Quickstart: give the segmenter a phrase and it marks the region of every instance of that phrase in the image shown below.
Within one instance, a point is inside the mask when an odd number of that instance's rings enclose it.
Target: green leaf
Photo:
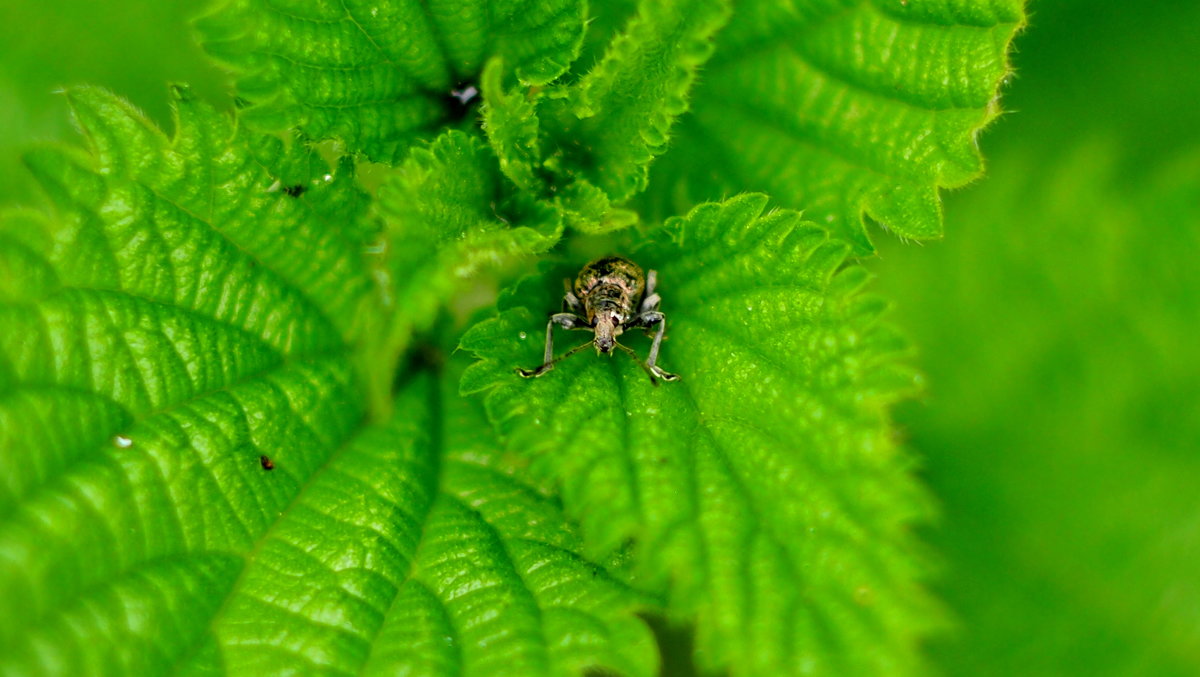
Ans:
[[[719,35],[717,49],[692,100],[692,113],[681,121],[668,153],[655,166],[645,207],[656,218],[741,190],[765,190],[784,207],[798,208],[854,245],[856,255],[873,251],[863,223],[864,215],[903,238],[923,241],[942,234],[939,188],[960,186],[980,175],[983,166],[974,140],[981,129],[998,114],[997,87],[1009,74],[1007,57],[1012,37],[1023,21],[1022,0],[898,0],[891,2],[812,0],[789,3],[754,0],[739,3],[729,26]]]
[[[540,131],[534,98],[516,91],[506,92],[503,85],[503,64],[498,58],[486,65],[481,78],[480,88],[484,103],[482,115],[482,126],[498,158],[501,171],[520,189],[537,194],[545,193],[548,189],[546,178],[539,174],[541,167]]]
[[[32,153],[26,160],[61,211],[81,210],[83,223],[71,224],[76,248],[60,243],[51,255],[78,269],[90,285],[133,290],[151,300],[179,304],[200,312],[219,311],[221,321],[249,312],[248,302],[272,302],[275,294],[285,307],[311,305],[295,328],[266,338],[274,345],[313,339],[308,333],[333,333],[349,340],[359,325],[356,319],[377,289],[362,250],[373,230],[362,222],[362,197],[345,170],[334,176],[320,159],[298,144],[286,149],[278,139],[239,135],[232,120],[193,100],[185,86],[172,88],[177,130],[172,140],[121,99],[97,88],[77,88],[67,94],[77,121],[86,135],[93,158],[68,150],[48,149]],[[211,297],[211,275],[234,275],[219,269],[240,258],[249,268],[266,268],[249,277],[246,299]],[[250,320],[281,328],[287,313],[273,313]],[[257,279],[269,273],[279,278],[279,292]],[[104,228],[126,229],[110,235]],[[179,233],[179,243],[166,237]],[[166,221],[156,229],[155,217]],[[195,254],[182,247],[197,246]]]
[[[542,95],[534,89],[506,91],[501,80],[502,69],[499,61],[493,61],[485,70],[481,86],[484,98],[483,127],[498,158],[501,170],[515,185],[529,196],[550,204],[560,213],[566,225],[585,233],[602,233],[627,227],[637,223],[637,213],[614,207],[611,199],[603,190],[587,180],[562,171],[562,152],[548,150],[552,143],[543,137],[537,110]]]
[[[565,93],[565,99],[550,100],[551,115],[556,119],[551,140],[563,153],[563,171],[579,175],[603,190],[617,204],[645,188],[648,164],[665,149],[674,119],[687,109],[687,96],[699,68],[713,52],[712,38],[729,17],[729,5],[722,0],[644,0],[623,32],[612,41],[602,61]]]
[[[238,74],[238,93],[246,101],[243,118],[264,129],[277,130],[298,127],[314,139],[341,139],[350,152],[361,152],[378,161],[396,162],[412,142],[432,135],[463,118],[467,110],[452,92],[465,95],[489,57],[500,56],[509,67],[508,75],[530,85],[546,84],[564,72],[578,52],[584,29],[583,0],[505,0],[496,2],[440,0],[393,0],[316,3],[300,1],[226,0],[197,22],[207,51]]]
[[[591,553],[604,553],[631,540],[642,580],[666,587],[671,614],[697,624],[697,659],[703,667],[748,675],[816,673],[857,674],[915,671],[919,665],[916,644],[939,618],[917,585],[924,569],[907,530],[927,513],[926,499],[909,475],[909,458],[894,446],[886,414],[891,403],[914,389],[914,373],[896,361],[906,344],[878,318],[885,304],[859,291],[868,278],[860,267],[843,267],[847,246],[829,239],[825,231],[784,210],[763,215],[764,196],[743,196],[721,204],[707,204],[668,224],[656,242],[634,254],[640,264],[657,271],[669,332],[659,364],[683,378],[654,388],[639,367],[620,353],[608,360],[588,352],[570,359],[535,381],[520,379],[513,368],[537,366],[541,358],[543,318],[559,304],[563,269],[530,278],[501,299],[501,314],[470,329],[460,345],[484,358],[464,373],[463,391],[487,390],[488,413],[513,452],[531,457],[533,471],[559,485],[568,514],[581,523]],[[590,336],[559,332],[559,352]],[[646,344],[635,337],[627,341],[644,356]]]
[[[370,347],[355,318],[385,312],[365,252],[368,235],[358,191],[303,150],[250,134],[176,89],[176,134],[169,139],[111,94],[86,88],[68,93],[92,151],[43,150],[28,160],[55,204],[54,213],[13,212],[0,222],[0,674],[130,674],[297,669],[307,673],[435,671],[482,675],[576,674],[590,668],[653,675],[657,661],[650,632],[633,614],[655,603],[580,554],[578,539],[553,502],[520,478],[520,468],[506,461],[481,412],[429,375],[411,377],[387,423],[367,428],[369,375],[356,366]]]
[[[912,333],[922,339],[933,391],[929,406],[904,412],[913,443],[926,456],[926,473],[946,508],[942,526],[932,537],[948,564],[938,587],[960,619],[960,631],[930,647],[946,674],[1190,675],[1200,671],[1200,575],[1194,563],[1200,558],[1200,346],[1194,338],[1200,322],[1200,267],[1200,145],[1185,146],[1151,165],[1125,154],[1126,144],[1078,142],[1066,147],[1034,146],[1009,134],[1010,151],[995,156],[995,180],[955,198],[953,211],[971,231],[917,260],[886,256],[887,270]],[[1025,235],[1012,237],[1019,222]]]
[[[428,146],[415,148],[400,167],[386,175],[378,191],[377,208],[386,225],[390,249],[384,254],[394,299],[390,302],[392,322],[384,355],[399,357],[413,332],[429,328],[438,310],[463,286],[478,275],[481,269],[492,269],[546,250],[557,242],[562,233],[563,217],[557,210],[519,194],[510,198],[493,153],[477,137],[454,130],[443,134]]]
[[[712,53],[711,38],[729,17],[727,2],[710,0],[676,0],[672,2],[643,2],[623,33],[614,37],[604,58],[578,82],[563,87],[504,89],[500,62],[492,62],[484,72],[482,87],[485,104],[482,124],[500,160],[502,171],[520,188],[555,204],[571,227],[584,233],[601,233],[631,226],[639,220],[636,212],[617,207],[645,187],[649,162],[665,149],[672,124],[687,107],[686,98],[700,66]]]
[[[22,281],[6,290],[0,305],[0,473],[5,477],[0,509],[0,651],[8,672],[164,672],[198,640],[263,532],[365,416],[365,403],[343,331],[359,308],[369,307],[374,288],[356,245],[305,205],[306,199],[270,189],[275,178],[252,158],[228,119],[190,100],[185,90],[176,89],[177,133],[169,140],[117,98],[96,89],[79,89],[68,95],[93,151],[43,150],[28,159],[56,207],[51,216],[5,218],[0,233],[0,256]],[[259,456],[269,456],[280,470],[266,476]],[[322,175],[311,191],[327,190]]]
[[[578,541],[554,502],[515,477],[505,464],[481,409],[420,374],[398,394],[393,420],[365,431],[341,451],[311,481],[260,542],[237,587],[212,625],[212,641],[221,647],[222,666],[230,673],[297,671],[384,674],[569,675],[603,667],[628,675],[652,675],[657,661],[652,634],[631,613],[650,602],[580,555]]]

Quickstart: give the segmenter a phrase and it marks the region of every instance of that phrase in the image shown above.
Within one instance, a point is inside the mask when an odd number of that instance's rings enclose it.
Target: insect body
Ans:
[[[567,289],[563,299],[563,311],[553,315],[547,324],[544,360],[542,365],[533,370],[519,369],[518,373],[524,377],[538,377],[550,370],[560,361],[592,345],[602,354],[610,354],[615,347],[631,356],[649,375],[652,383],[656,385],[659,378],[669,381],[678,380],[678,376],[667,372],[655,365],[665,329],[665,315],[658,310],[661,299],[655,291],[656,271],[652,270],[646,276],[638,265],[622,257],[610,256],[593,261],[582,269],[572,289],[568,281],[563,281]],[[595,334],[592,340],[568,351],[557,359],[553,357],[553,328],[556,324],[566,329],[592,330]],[[641,327],[648,332],[657,327],[648,359],[644,362],[629,348],[617,342],[617,338],[627,329]]]

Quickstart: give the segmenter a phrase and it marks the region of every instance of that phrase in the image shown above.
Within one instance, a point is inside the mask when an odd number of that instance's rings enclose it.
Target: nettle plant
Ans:
[[[204,48],[236,75],[236,114],[222,113],[173,86],[174,128],[166,134],[116,95],[86,86],[66,92],[86,146],[36,149],[27,156],[53,207],[5,212],[0,233],[0,660],[3,674],[360,673],[443,675],[656,674],[667,655],[671,669],[744,675],[908,673],[922,670],[920,643],[943,617],[922,587],[929,562],[911,531],[931,509],[889,422],[889,406],[919,388],[905,341],[880,318],[887,304],[865,291],[870,222],[912,241],[941,235],[938,188],[964,184],[982,171],[974,136],[995,114],[1010,41],[1023,18],[1020,0],[651,0],[586,4],[581,0],[228,1],[197,22]],[[660,358],[681,380],[654,386],[634,360],[582,353],[535,380],[514,372],[541,363],[545,320],[559,309],[563,281],[590,259],[613,252],[655,271],[668,326]],[[644,358],[650,343],[638,332],[620,338]],[[591,336],[562,331],[562,350]]]

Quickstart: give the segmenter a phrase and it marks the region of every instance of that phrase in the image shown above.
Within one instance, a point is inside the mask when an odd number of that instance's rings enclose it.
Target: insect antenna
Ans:
[[[527,378],[539,376],[553,368],[556,364],[594,344],[591,340],[570,350],[556,358],[543,364],[534,370],[518,369],[519,375]]]
[[[651,381],[652,385],[657,386],[659,385],[658,380],[654,372],[647,363],[638,356],[634,350],[620,343],[615,343],[615,346],[631,357],[647,374]]]

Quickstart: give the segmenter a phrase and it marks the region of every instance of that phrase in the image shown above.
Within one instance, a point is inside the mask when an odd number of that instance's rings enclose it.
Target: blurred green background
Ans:
[[[929,535],[945,561],[940,590],[958,617],[958,632],[932,649],[948,674],[1200,675],[1200,3],[1192,1],[1129,2],[1032,2],[1030,27],[1017,41],[1016,76],[1004,94],[1008,114],[981,138],[989,170],[984,180],[946,199],[946,240],[917,249],[887,240],[876,288],[896,301],[896,317],[916,344],[930,385],[927,399],[904,407],[897,415],[941,504],[942,522]]]
[[[930,646],[945,674],[998,674],[1200,675],[1200,207],[1200,2],[1184,0],[1133,3],[1114,0],[1034,0],[1029,30],[1017,40],[1016,76],[1005,91],[1005,115],[981,139],[990,170],[985,180],[946,198],[946,240],[917,248],[882,236],[876,290],[896,300],[895,320],[911,334],[930,382],[928,397],[898,411],[898,421],[941,505],[942,519],[927,535],[943,561],[937,586],[956,616],[956,631]],[[0,11],[0,203],[40,201],[19,160],[19,150],[39,141],[74,138],[58,86],[81,82],[100,83],[132,100],[165,125],[165,82],[187,81],[209,101],[228,108],[226,77],[208,64],[192,38],[186,19],[201,8],[199,1],[162,3],[6,0]]]
[[[209,64],[193,36],[188,20],[208,6],[203,0],[165,0],[160,2],[63,0],[4,0],[0,2],[0,131],[0,204],[40,200],[34,182],[21,165],[20,154],[33,143],[49,140],[78,140],[72,130],[64,97],[54,94],[64,86],[85,83],[103,85],[128,98],[161,124],[169,123],[166,88],[168,82],[188,82],[210,102],[229,108],[225,75]]]

